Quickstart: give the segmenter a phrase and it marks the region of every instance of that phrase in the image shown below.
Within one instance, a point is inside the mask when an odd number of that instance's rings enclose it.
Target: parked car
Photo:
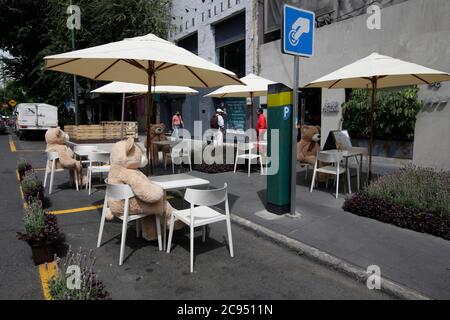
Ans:
[[[6,119],[1,118],[3,119],[0,119],[0,133],[6,133],[8,131],[7,124],[5,120]]]
[[[16,113],[16,133],[21,141],[27,136],[43,132],[51,128],[56,128],[58,125],[58,107],[50,105],[41,103],[24,103],[17,105],[15,113]]]

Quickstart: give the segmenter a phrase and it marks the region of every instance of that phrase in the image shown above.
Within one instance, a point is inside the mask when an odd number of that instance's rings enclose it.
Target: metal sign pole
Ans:
[[[296,215],[296,201],[297,169],[297,125],[296,121],[298,117],[298,107],[299,103],[298,99],[299,77],[299,56],[294,56],[294,76],[293,99],[292,122],[292,142],[291,144],[292,148],[291,171],[291,186],[290,190],[291,194],[290,202],[291,206],[291,215]]]
[[[79,124],[78,113],[79,104],[78,97],[78,90],[77,77],[75,74],[73,77],[74,84],[73,82],[74,89],[74,93],[75,113],[75,125],[77,125]],[[71,28],[71,34],[72,50],[75,50],[75,27]],[[72,0],[70,0],[70,6],[72,6]]]

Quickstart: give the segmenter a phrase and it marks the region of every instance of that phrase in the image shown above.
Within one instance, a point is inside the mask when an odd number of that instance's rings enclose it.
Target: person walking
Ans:
[[[211,125],[211,129],[217,130],[214,136],[214,144],[215,146],[219,146],[223,145],[223,137],[225,130],[225,123],[223,117],[224,111],[221,109],[217,109],[215,114],[211,120],[210,127]]]
[[[261,108],[257,110],[258,117],[256,125],[257,144],[257,148],[258,152],[263,153],[265,153],[265,148],[259,144],[261,140],[265,142],[266,140],[267,125],[267,121],[262,109]]]
[[[184,125],[180,112],[179,111],[173,116],[172,121],[172,127],[174,135],[177,140],[179,139],[179,129],[185,126]]]

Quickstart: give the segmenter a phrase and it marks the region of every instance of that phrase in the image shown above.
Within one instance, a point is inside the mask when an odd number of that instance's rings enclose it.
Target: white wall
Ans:
[[[387,7],[381,11],[382,30],[369,30],[366,25],[368,15],[364,15],[317,29],[315,49],[315,56],[308,59],[301,59],[300,68],[300,81],[301,87],[320,77],[370,54],[376,52],[444,71],[450,72],[450,0],[410,0],[403,3]],[[443,169],[450,169],[450,143],[448,139],[450,135],[450,104],[439,110],[421,112],[418,116],[414,152],[414,162],[424,166],[431,166]],[[261,75],[275,81],[284,83],[291,86],[293,82],[293,57],[281,54],[280,41],[275,41],[261,46]],[[444,85],[439,91],[432,93],[435,95],[450,96],[450,85]],[[323,116],[323,125],[325,130],[333,127],[337,119],[329,119]],[[324,92],[322,101],[326,102],[329,93]],[[427,86],[422,89],[421,95],[426,95]],[[342,91],[336,95],[342,96]]]

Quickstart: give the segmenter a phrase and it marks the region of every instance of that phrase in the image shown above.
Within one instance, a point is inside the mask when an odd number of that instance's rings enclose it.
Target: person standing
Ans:
[[[267,121],[262,109],[260,107],[257,112],[258,116],[256,126],[257,142],[257,147],[258,151],[260,151],[264,152],[266,150],[262,150],[260,149],[264,149],[259,143],[261,140],[264,141],[266,140],[265,136],[267,131]]]
[[[214,136],[214,144],[215,146],[219,146],[223,145],[223,137],[225,130],[225,123],[223,117],[223,113],[225,112],[221,109],[217,109],[215,114],[211,120],[211,129],[217,130]]]
[[[179,111],[173,116],[172,121],[172,126],[173,132],[177,140],[179,139],[179,129],[185,126],[184,125],[180,112]]]

